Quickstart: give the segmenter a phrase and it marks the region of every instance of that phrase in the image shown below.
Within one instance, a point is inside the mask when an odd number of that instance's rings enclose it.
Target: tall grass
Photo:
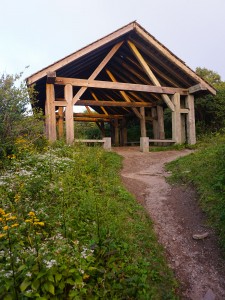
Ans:
[[[121,159],[116,153],[106,153],[99,147],[71,146],[62,145],[58,143],[43,154],[31,154],[18,161],[16,157],[10,158],[10,167],[1,174],[0,181],[1,208],[0,213],[0,295],[1,299],[111,299],[177,299],[176,292],[177,284],[171,272],[166,265],[162,249],[158,244],[152,228],[152,224],[142,207],[135,200],[121,185],[119,174],[121,167]]]
[[[190,155],[179,159],[168,164],[167,168],[173,172],[171,179],[174,182],[181,182],[187,184],[191,184],[195,186],[199,194],[199,203],[204,211],[207,213],[209,220],[212,226],[215,227],[218,233],[221,245],[221,246],[225,252],[225,134],[215,134],[214,135],[205,137],[198,145],[198,150]]]

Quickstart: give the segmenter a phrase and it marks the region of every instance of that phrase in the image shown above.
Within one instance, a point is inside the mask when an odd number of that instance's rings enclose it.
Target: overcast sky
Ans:
[[[220,74],[223,80],[225,79],[225,0],[110,0],[5,0],[1,0],[0,5],[0,73],[4,72],[14,74],[23,71],[29,64],[29,69],[25,71],[24,76],[26,77],[73,52],[135,20],[162,43],[194,70],[199,66],[214,70]]]

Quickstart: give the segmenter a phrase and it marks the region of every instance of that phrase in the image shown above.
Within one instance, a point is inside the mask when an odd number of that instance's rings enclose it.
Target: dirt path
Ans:
[[[135,195],[137,199],[148,211],[154,223],[155,229],[160,243],[164,246],[169,264],[174,271],[181,284],[181,291],[182,299],[204,300],[225,299],[225,262],[221,257],[216,237],[212,229],[207,226],[205,216],[199,208],[197,204],[195,192],[191,189],[184,186],[180,187],[171,186],[165,181],[165,177],[169,175],[164,169],[164,164],[181,156],[189,154],[190,150],[142,153],[135,147],[128,148],[115,148],[116,152],[124,157],[122,175],[123,182],[129,191]],[[193,234],[200,234],[208,232],[209,236],[205,239],[197,240],[193,239]]]

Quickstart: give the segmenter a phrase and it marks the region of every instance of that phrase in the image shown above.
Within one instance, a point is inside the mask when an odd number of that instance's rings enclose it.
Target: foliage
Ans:
[[[114,153],[108,153],[97,147],[88,148],[82,145],[70,146],[64,146],[58,142],[44,154],[31,154],[22,160],[13,159],[7,172],[2,172],[0,179],[0,215],[0,299],[6,299],[149,299],[176,299],[176,284],[170,271],[166,265],[162,250],[157,243],[150,220],[144,210],[126,190],[122,187],[118,173],[121,166],[121,158]]]
[[[225,82],[222,81],[220,75],[213,71],[205,68],[197,68],[196,70],[197,74],[204,78],[207,81],[217,89],[217,93],[216,96],[208,95],[204,97],[196,98],[195,105],[196,117],[196,121],[197,133],[204,133],[218,130],[225,127]]]
[[[179,182],[187,184],[193,184],[196,188],[199,194],[199,202],[203,209],[207,214],[210,220],[212,226],[214,226],[217,230],[223,250],[225,250],[225,135],[217,133],[206,138],[201,142],[199,142],[198,147],[200,150],[190,155],[177,160],[168,164],[167,168],[173,172],[173,176],[169,179],[174,182]]]
[[[18,84],[22,74],[16,75],[15,76],[11,75],[3,74],[0,78],[0,149],[0,159],[2,160],[8,156],[13,155],[22,154],[23,150],[28,151],[37,148],[39,148],[46,144],[43,134],[43,128],[42,115],[40,112],[33,110],[33,115],[29,109],[30,105],[30,98],[33,99],[34,95],[33,90],[28,90],[23,82]],[[29,99],[28,92],[31,94]]]

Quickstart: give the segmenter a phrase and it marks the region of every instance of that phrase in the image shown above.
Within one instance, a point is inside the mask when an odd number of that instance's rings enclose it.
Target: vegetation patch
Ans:
[[[158,244],[152,228],[152,224],[144,210],[127,191],[123,188],[118,174],[121,167],[121,159],[116,153],[107,153],[97,146],[89,148],[82,145],[68,146],[57,143],[44,153],[40,154],[31,153],[19,159],[15,155],[8,158],[9,162],[7,168],[1,171],[0,182],[0,292],[1,299],[115,299],[177,299],[176,293],[177,285],[171,272],[166,265],[162,249]]]
[[[210,136],[205,137],[198,145],[199,150],[187,156],[167,164],[167,169],[172,171],[172,176],[168,179],[172,182],[177,182],[185,184],[191,184],[195,186],[199,194],[199,202],[202,208],[207,214],[209,218],[210,224],[216,228],[220,239],[221,246],[225,251],[225,135],[217,133]]]

